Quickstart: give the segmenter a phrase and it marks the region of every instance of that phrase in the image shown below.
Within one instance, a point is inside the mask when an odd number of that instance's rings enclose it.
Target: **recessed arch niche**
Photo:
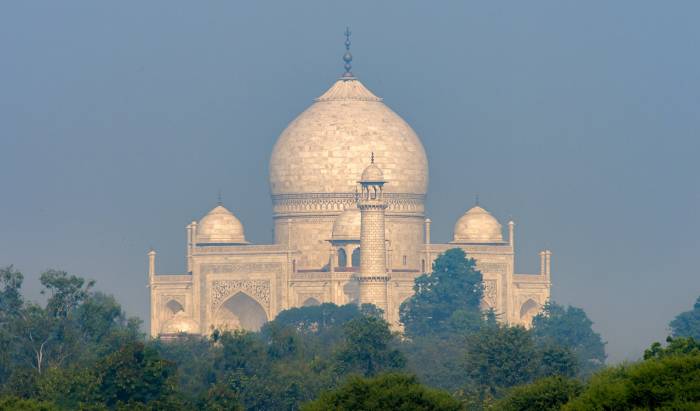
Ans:
[[[520,312],[520,317],[523,322],[527,327],[531,326],[533,317],[538,313],[540,308],[539,304],[532,299],[528,299],[521,307]]]
[[[223,330],[231,330],[242,329],[252,331],[258,331],[268,320],[265,310],[257,301],[244,292],[240,291],[227,299],[217,310],[213,324],[215,328]]]

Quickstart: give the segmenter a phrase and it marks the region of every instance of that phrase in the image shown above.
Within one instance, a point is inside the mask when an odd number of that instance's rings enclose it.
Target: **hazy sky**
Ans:
[[[324,1],[35,1],[2,1],[0,8],[0,265],[13,264],[26,274],[26,294],[39,299],[38,273],[47,268],[58,268],[97,280],[97,287],[116,296],[130,314],[148,317],[145,253],[152,245],[158,252],[159,273],[184,272],[185,225],[214,206],[220,188],[226,205],[243,221],[250,241],[270,242],[272,223],[267,171],[270,152],[279,133],[341,74],[345,25],[353,28],[354,74],[413,126],[426,148],[430,163],[428,214],[433,220],[433,242],[449,240],[455,220],[473,204],[475,196],[504,223],[511,214],[516,222],[517,272],[538,272],[538,251],[545,247],[553,249],[553,299],[584,308],[606,340],[611,361],[637,358],[647,345],[666,336],[668,322],[700,296],[700,213],[700,142],[700,3],[696,1],[530,1],[526,2]]]

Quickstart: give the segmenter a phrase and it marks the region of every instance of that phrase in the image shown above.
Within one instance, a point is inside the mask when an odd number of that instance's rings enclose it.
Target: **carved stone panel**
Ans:
[[[493,309],[497,309],[497,282],[494,280],[484,280],[483,283],[483,299],[486,304]]]
[[[269,313],[270,307],[270,284],[269,280],[255,280],[250,279],[246,280],[216,280],[212,282],[211,289],[211,305],[212,311],[215,311],[225,300],[241,291],[252,297],[262,304]]]

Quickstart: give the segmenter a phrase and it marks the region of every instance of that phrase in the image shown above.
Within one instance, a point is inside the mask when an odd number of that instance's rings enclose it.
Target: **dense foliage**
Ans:
[[[482,274],[476,270],[476,263],[474,259],[467,258],[463,250],[456,248],[447,251],[435,260],[432,273],[419,276],[415,280],[414,290],[415,294],[400,306],[400,318],[405,327],[405,334],[409,337],[446,334],[456,332],[471,331],[480,327],[481,313],[480,306],[483,294]]]
[[[418,382],[415,376],[389,373],[373,378],[352,377],[338,389],[323,393],[319,399],[305,405],[302,409],[306,411],[347,410],[390,410],[423,411],[457,411],[462,409],[460,402],[444,391],[427,388]]]
[[[560,376],[553,376],[540,379],[531,384],[519,386],[510,390],[505,397],[494,404],[494,409],[505,411],[556,411],[572,399],[577,397],[583,391],[583,384],[577,380],[565,378]]]
[[[592,322],[582,309],[574,307],[564,307],[551,301],[546,303],[541,312],[533,318],[533,329],[536,341],[540,344],[547,345],[556,345],[567,348],[576,356],[582,375],[588,375],[603,366],[606,358],[605,349],[605,344],[599,334],[593,331]]]
[[[595,409],[616,410],[637,409],[700,410],[700,355],[679,354],[658,358],[652,358],[636,364],[616,366],[594,375],[583,393],[565,406],[564,410],[588,410]]]
[[[40,276],[47,297],[44,305],[26,301],[21,292],[23,275],[11,267],[0,270],[0,403],[3,409],[183,410],[188,409],[217,410],[255,409],[260,410],[329,409],[491,409],[547,409],[585,392],[578,380],[583,370],[597,367],[605,360],[604,345],[582,310],[550,303],[531,329],[502,325],[493,311],[481,311],[482,276],[461,250],[449,250],[435,261],[433,273],[416,278],[415,294],[400,307],[406,334],[392,331],[377,307],[327,304],[286,310],[257,332],[214,332],[209,336],[180,336],[173,340],[149,340],[141,333],[139,320],[127,318],[113,297],[95,291],[93,282],[53,269]],[[658,346],[652,355],[662,358],[669,349]]]

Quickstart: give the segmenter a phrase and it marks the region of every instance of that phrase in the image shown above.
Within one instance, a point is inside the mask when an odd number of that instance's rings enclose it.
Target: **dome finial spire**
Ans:
[[[351,63],[352,61],[352,55],[350,51],[351,42],[350,40],[351,32],[349,28],[350,27],[346,27],[345,36],[346,37],[345,44],[346,51],[343,57],[344,63],[345,72],[342,77],[346,79],[350,79],[355,78],[351,71],[352,67]]]
[[[478,192],[475,197],[475,206],[480,206],[479,196]]]
[[[374,164],[374,152],[371,152],[371,164]]]
[[[222,190],[220,189],[218,190],[217,199],[217,204],[219,205],[223,205],[222,196]]]

